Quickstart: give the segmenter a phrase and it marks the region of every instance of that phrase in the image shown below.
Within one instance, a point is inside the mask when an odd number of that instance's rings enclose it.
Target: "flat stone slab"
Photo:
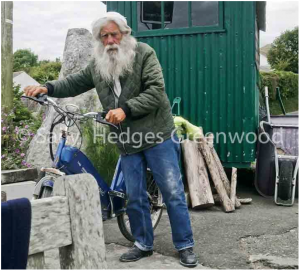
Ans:
[[[285,257],[272,256],[268,255],[263,255],[259,254],[261,255],[251,255],[249,261],[254,264],[254,270],[255,269],[266,269],[267,266],[271,269],[298,269],[298,259]],[[256,264],[259,263],[258,267],[255,264]]]
[[[38,173],[37,168],[30,168],[28,169],[7,170],[2,170],[1,173],[1,184],[8,184],[26,181],[34,180],[38,178]]]
[[[298,259],[298,227],[293,229],[292,229],[285,232],[273,234],[265,234],[257,236],[250,236],[240,239],[240,244],[243,249],[250,255],[265,255],[264,251],[268,251],[267,255],[271,255],[275,257],[292,258]],[[270,244],[275,244],[271,246]]]
[[[298,269],[298,228],[295,228],[286,232],[277,234],[266,234],[258,236],[249,236],[240,240],[240,247],[249,254],[249,262],[251,266],[251,269]]]
[[[14,183],[9,184],[1,185],[1,191],[4,191],[6,194],[6,200],[11,200],[21,198],[27,198],[30,200],[31,200],[33,196],[33,192],[36,184],[36,182],[32,181],[28,181],[24,182]]]

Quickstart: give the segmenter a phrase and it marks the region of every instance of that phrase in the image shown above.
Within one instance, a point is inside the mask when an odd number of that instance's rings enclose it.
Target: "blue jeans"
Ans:
[[[147,166],[149,167],[162,194],[164,202],[166,205],[172,230],[172,237],[175,248],[180,250],[194,246],[193,237],[189,215],[184,193],[184,188],[181,177],[179,165],[180,149],[180,145],[172,141],[172,139],[168,139],[162,143],[148,149],[135,154],[121,156],[121,165],[124,176],[128,198],[127,211],[132,233],[135,239],[135,245],[142,250],[146,251],[153,249],[153,231],[146,188],[146,174]]]

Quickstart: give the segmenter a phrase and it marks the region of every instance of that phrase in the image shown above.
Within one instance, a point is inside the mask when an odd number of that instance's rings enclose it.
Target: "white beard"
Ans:
[[[124,35],[119,46],[118,44],[104,46],[101,42],[95,42],[94,49],[95,66],[96,72],[98,72],[105,81],[109,82],[113,80],[114,78],[118,78],[126,73],[130,74],[133,70],[133,62],[136,54],[135,49],[137,45],[137,42],[135,38],[129,35]]]

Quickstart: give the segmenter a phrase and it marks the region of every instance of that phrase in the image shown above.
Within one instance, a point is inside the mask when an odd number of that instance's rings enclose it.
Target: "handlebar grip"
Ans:
[[[40,93],[35,96],[37,99],[40,99],[46,96],[47,96],[47,95],[43,93]]]
[[[100,114],[99,112],[96,118],[96,121],[103,124],[108,125],[117,129],[119,129],[116,125],[105,120],[105,115],[106,117],[107,112],[101,112]]]
[[[106,111],[101,111],[103,112],[99,112],[99,113],[104,120],[108,112]]]
[[[31,97],[22,95],[21,98],[26,98],[32,100],[41,104],[45,104],[43,103],[47,101],[47,97],[48,97],[47,95],[42,93],[43,94],[38,94],[34,97]]]

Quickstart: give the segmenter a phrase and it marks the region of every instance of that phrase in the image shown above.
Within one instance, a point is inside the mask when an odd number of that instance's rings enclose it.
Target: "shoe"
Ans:
[[[131,262],[136,261],[144,257],[148,257],[152,255],[153,254],[153,250],[147,251],[143,251],[138,248],[139,247],[133,246],[129,251],[121,255],[120,259],[118,259],[122,262]]]
[[[179,251],[180,259],[180,264],[186,267],[191,267],[189,268],[196,267],[198,264],[198,260],[196,258],[195,254],[193,252],[193,248],[188,248]]]

